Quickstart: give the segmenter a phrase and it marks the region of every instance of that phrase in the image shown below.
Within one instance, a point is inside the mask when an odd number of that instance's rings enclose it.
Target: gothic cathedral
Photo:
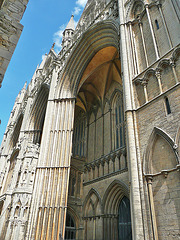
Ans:
[[[63,33],[62,50],[57,54],[53,46],[37,68],[28,86],[24,86],[17,97],[3,138],[0,154],[0,239],[5,240],[119,240],[175,240],[180,239],[180,81],[180,0],[89,0],[75,29],[73,15]]]

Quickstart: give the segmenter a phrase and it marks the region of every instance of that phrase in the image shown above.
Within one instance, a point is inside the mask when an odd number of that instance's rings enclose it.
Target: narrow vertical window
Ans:
[[[120,203],[119,209],[118,229],[118,240],[132,240],[131,220],[130,211],[130,202],[128,198],[124,196]]]
[[[159,28],[159,24],[157,19],[155,21],[157,31]]]
[[[1,214],[3,209],[4,201],[1,201],[0,204],[0,216]]]
[[[76,230],[75,223],[73,219],[70,215],[71,214],[67,213],[66,220],[65,236],[65,240],[69,240],[71,239],[75,240],[76,238]]]
[[[83,111],[79,111],[75,120],[74,126],[73,143],[73,155],[76,155],[81,157],[85,157],[85,140],[86,122],[86,117],[84,112]]]
[[[124,119],[123,106],[122,95],[121,97],[120,95],[116,97],[116,99],[114,107],[114,123],[115,145],[115,149],[117,149],[123,147],[125,143],[124,134]]]
[[[168,98],[166,97],[165,96],[165,101],[167,114],[170,114],[171,112],[171,110]]]

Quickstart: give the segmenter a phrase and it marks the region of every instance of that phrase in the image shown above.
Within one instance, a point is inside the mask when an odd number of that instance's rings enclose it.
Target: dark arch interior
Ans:
[[[130,209],[130,202],[128,198],[124,196],[120,203],[119,208],[118,230],[119,234],[119,240],[132,240],[131,220]]]
[[[74,220],[70,214],[68,213],[67,212],[66,219],[66,223],[65,236],[65,240],[75,240],[76,238],[76,229]]]

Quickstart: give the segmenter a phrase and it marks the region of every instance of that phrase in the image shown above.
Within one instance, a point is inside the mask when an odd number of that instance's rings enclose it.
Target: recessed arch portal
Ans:
[[[111,19],[111,20],[102,21],[95,24],[88,29],[79,40],[77,44],[71,52],[71,54],[69,55],[67,64],[64,69],[61,75],[61,81],[59,81],[59,87],[57,88],[56,95],[57,98],[65,98],[78,96],[77,95],[79,83],[88,65],[95,55],[101,50],[107,47],[113,47],[119,50],[119,40],[117,22]]]
[[[74,151],[76,150],[75,146],[78,146],[78,141],[83,146],[84,152],[83,157],[87,157],[87,162],[94,160],[104,155],[107,150],[104,146],[105,144],[111,146],[111,151],[117,149],[120,147],[124,147],[124,130],[122,131],[121,127],[117,128],[118,134],[118,144],[112,149],[112,141],[114,144],[113,136],[110,137],[110,133],[108,129],[112,129],[112,132],[114,132],[114,125],[111,120],[109,122],[109,118],[115,119],[112,115],[110,118],[111,111],[110,107],[109,105],[109,109],[103,109],[108,98],[110,102],[111,97],[114,93],[115,89],[119,91],[121,98],[120,104],[121,106],[121,115],[124,116],[123,107],[123,101],[121,71],[121,65],[117,48],[113,46],[108,46],[99,50],[92,58],[89,62],[84,71],[81,77],[78,82],[77,88],[74,126],[73,147],[73,152],[79,156],[82,155],[81,151]],[[80,121],[84,124],[81,129],[78,131]],[[84,117],[79,120],[80,116],[80,112],[83,112]],[[118,104],[118,110],[120,107]],[[104,126],[108,124],[108,127]],[[81,121],[83,118],[85,120]],[[118,123],[116,125],[120,125]]]
[[[122,86],[121,72],[121,66],[117,49],[114,47],[110,46],[102,49],[98,51],[89,63],[82,76],[79,82],[78,87],[77,104],[87,110],[90,110],[91,107],[98,104],[99,106],[103,106],[105,97],[113,81],[114,81],[118,83]]]
[[[49,92],[49,87],[46,85],[42,85],[38,93],[31,112],[30,125],[29,129],[33,131],[32,141],[36,144],[37,143],[41,144],[41,140],[43,128],[45,116],[47,104]]]

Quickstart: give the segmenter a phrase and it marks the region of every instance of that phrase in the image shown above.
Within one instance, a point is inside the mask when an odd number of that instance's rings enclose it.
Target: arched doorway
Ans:
[[[130,211],[130,202],[128,198],[124,196],[120,203],[119,207],[118,218],[118,240],[132,240],[131,220]]]
[[[75,240],[76,238],[76,228],[74,219],[73,219],[69,213],[67,213],[66,220],[65,236],[65,240]]]

